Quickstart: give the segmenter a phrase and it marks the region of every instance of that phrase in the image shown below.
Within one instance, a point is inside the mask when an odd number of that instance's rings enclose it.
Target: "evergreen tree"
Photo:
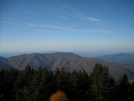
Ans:
[[[112,80],[113,81],[109,76],[108,71],[109,71],[107,67],[103,66],[100,64],[95,64],[97,65],[93,68],[93,72],[90,74],[90,78],[93,80],[92,93],[93,99],[91,100],[96,101],[113,101],[113,98],[111,96],[113,89],[113,84]]]
[[[53,72],[48,70],[45,68],[43,68],[43,74],[41,80],[39,84],[39,86],[37,90],[38,94],[38,100],[42,101],[43,100],[47,101],[49,97],[52,93],[56,91],[55,83],[54,80],[53,76]]]
[[[129,90],[130,90],[129,97],[131,101],[133,101],[134,99],[134,82],[132,82]]]
[[[128,81],[128,77],[125,73],[121,79],[119,79],[118,84],[117,86],[116,84],[117,98],[119,100],[128,101],[132,101],[131,100],[130,94],[131,96],[130,91],[130,85]]]
[[[30,65],[27,65],[25,68],[25,70],[17,76],[17,78],[14,84],[15,99],[18,101],[25,101],[26,100],[28,96],[27,97],[28,91],[27,89],[29,85],[30,80],[29,82],[30,79],[28,78],[32,78],[31,77],[33,73],[33,70]]]
[[[54,77],[55,75],[55,81],[56,79],[55,83],[56,83],[57,90],[60,90],[66,92],[68,89],[68,83],[69,77],[69,73],[65,72],[64,67],[59,70],[58,68],[56,71]]]
[[[57,97],[57,93],[53,94],[53,93],[57,91],[58,90],[66,92],[58,95],[58,96],[63,95],[65,95],[64,97],[68,97],[65,94],[66,93],[71,101],[114,101],[118,100],[127,101],[133,101],[134,99],[134,83],[129,84],[131,83],[128,82],[128,78],[126,74],[124,74],[122,78],[119,79],[114,81],[109,75],[109,71],[107,67],[103,66],[100,64],[96,64],[93,70],[89,76],[88,75],[85,71],[78,71],[74,70],[71,72],[67,72],[63,69],[65,68],[58,69],[54,72],[45,68],[39,67],[38,70],[34,70],[30,65],[26,66],[25,70],[21,72],[19,72],[15,70],[4,70],[0,71],[0,101],[47,101],[51,95],[51,101],[53,101]],[[56,95],[55,97],[52,97],[52,96]],[[58,97],[58,98],[62,98],[60,97]]]
[[[13,86],[16,79],[16,77],[17,77],[19,72],[16,70],[11,69],[9,70],[4,70],[0,71],[0,100],[4,100],[9,101],[12,99],[14,99],[14,95],[13,97],[14,91],[13,93],[14,89],[13,91],[14,86]]]

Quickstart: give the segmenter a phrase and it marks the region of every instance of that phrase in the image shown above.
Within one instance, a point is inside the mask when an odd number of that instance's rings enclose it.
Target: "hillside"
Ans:
[[[9,66],[8,61],[8,59],[0,56],[0,66]]]
[[[101,59],[101,60],[115,63],[126,64],[134,64],[134,54],[126,53],[119,53],[121,54],[117,54],[105,55],[97,57],[95,58]]]
[[[24,70],[25,66],[29,64],[31,66],[35,69],[38,69],[39,66],[45,67],[52,70],[56,70],[57,67],[60,68],[64,67],[66,71],[72,71],[73,69],[78,70],[84,70],[90,73],[95,65],[95,64],[100,63],[105,66],[109,68],[110,74],[112,77],[116,78],[123,77],[121,76],[125,73],[130,77],[128,78],[133,79],[134,77],[134,66],[133,64],[129,65],[120,65],[104,61],[100,60],[101,59],[89,58],[81,57],[72,53],[54,53],[44,54],[35,53],[31,54],[26,54],[15,56],[10,57],[4,60],[6,61],[1,61],[1,63],[4,65],[2,66],[7,66],[7,65],[15,68],[16,69],[20,70]],[[9,64],[3,64],[7,62]],[[2,58],[1,60],[4,58],[0,57]]]

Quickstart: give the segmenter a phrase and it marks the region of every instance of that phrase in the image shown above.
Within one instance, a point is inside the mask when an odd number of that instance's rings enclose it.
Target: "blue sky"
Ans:
[[[46,51],[93,51],[98,50],[125,52],[134,52],[134,0],[0,0],[0,48],[1,52],[20,52],[24,51],[25,52],[29,51],[33,52]]]

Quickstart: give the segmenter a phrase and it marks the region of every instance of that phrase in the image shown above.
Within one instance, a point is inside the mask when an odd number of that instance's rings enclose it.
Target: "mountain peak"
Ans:
[[[39,53],[38,53],[33,53],[29,55],[34,56],[39,55]]]
[[[82,57],[73,53],[69,52],[58,52],[54,53],[48,53],[44,55],[55,57],[62,57],[60,58],[65,57],[69,57],[82,58]]]

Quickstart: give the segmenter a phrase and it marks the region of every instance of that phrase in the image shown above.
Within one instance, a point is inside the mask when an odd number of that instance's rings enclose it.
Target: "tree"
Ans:
[[[117,100],[126,100],[124,101],[128,100],[126,101],[131,101],[131,96],[130,91],[131,91],[129,82],[128,81],[128,77],[125,73],[122,78],[118,80],[118,83],[116,85],[116,89],[117,93],[116,91],[117,95],[116,93],[117,97],[116,96]]]
[[[54,76],[55,76],[55,80],[56,86],[58,90],[65,91],[65,93],[68,89],[68,86],[69,74],[68,72],[65,72],[64,67],[59,70],[57,67],[57,69]]]
[[[56,90],[55,82],[53,76],[53,72],[48,70],[45,68],[43,68],[43,73],[39,84],[36,90],[37,92],[37,99],[38,97],[37,101],[43,101],[43,100],[47,101],[47,100],[52,93],[53,92],[57,91]]]
[[[111,96],[113,92],[112,93],[113,89],[113,86],[114,82],[112,81],[114,81],[110,76],[109,78],[109,73],[108,73],[109,71],[107,67],[103,66],[100,64],[96,64],[94,68],[93,69],[92,73],[90,75],[91,80],[92,78],[93,83],[92,87],[92,91],[93,101],[113,101],[113,100],[112,96]]]
[[[0,100],[4,101],[3,100],[9,101],[14,98],[13,94],[14,94],[13,90],[14,86],[13,85],[16,80],[17,77],[19,72],[16,70],[11,69],[9,70],[4,70],[0,71]]]
[[[65,93],[61,91],[57,91],[57,92],[51,95],[50,97],[50,101],[69,101],[66,94]]]
[[[46,100],[55,101],[68,101],[68,97],[71,101],[118,101],[116,100],[123,101],[133,101],[134,99],[134,83],[129,84],[131,83],[128,82],[128,78],[126,74],[123,75],[123,77],[117,80],[112,80],[114,79],[109,76],[109,71],[107,67],[103,66],[100,64],[96,64],[93,69],[93,70],[89,76],[85,71],[78,71],[74,70],[71,72],[67,72],[63,69],[65,68],[58,69],[54,72],[46,68],[42,68],[41,66],[36,70],[32,69],[29,65],[27,66],[26,67],[24,71],[20,72],[13,69],[9,70],[4,70],[0,71],[0,101],[48,101]],[[53,92],[57,92],[53,94],[52,95]]]

